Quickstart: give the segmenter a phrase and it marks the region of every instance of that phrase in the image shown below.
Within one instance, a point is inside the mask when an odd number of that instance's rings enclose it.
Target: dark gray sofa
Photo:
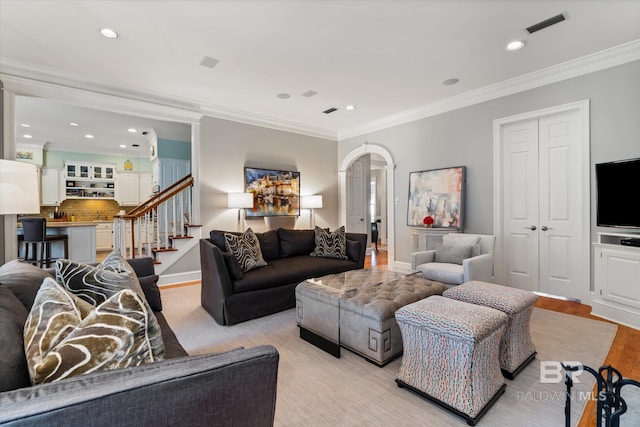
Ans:
[[[0,274],[0,425],[23,426],[109,426],[119,425],[154,426],[183,425],[254,426],[272,426],[275,412],[277,377],[279,354],[275,348],[267,345],[246,349],[241,348],[218,354],[188,356],[160,311],[154,313],[161,328],[165,347],[165,361],[140,366],[77,376],[53,383],[31,386],[28,373],[22,338],[22,329],[40,283],[50,271],[36,269],[28,274]],[[129,260],[142,284],[146,280],[155,278],[152,258]],[[152,307],[160,301],[159,291],[156,299],[145,290],[145,294]]]
[[[318,257],[308,255],[315,250],[315,230],[296,230],[281,228],[257,234],[263,257],[268,265],[242,273],[237,265],[232,255],[225,251],[224,231],[214,230],[210,232],[210,238],[200,240],[201,275],[201,306],[221,325],[231,325],[295,307],[295,287],[301,282],[310,278],[351,270],[364,268],[366,249],[367,235],[359,233],[346,233],[348,260]]]

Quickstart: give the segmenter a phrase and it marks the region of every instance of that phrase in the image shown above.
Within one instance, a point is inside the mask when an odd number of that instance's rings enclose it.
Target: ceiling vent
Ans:
[[[208,56],[206,56],[201,60],[200,65],[212,69],[218,64],[219,60],[216,59]]]
[[[308,90],[302,94],[303,97],[307,97],[309,98],[313,96],[318,94],[318,92],[312,90]]]
[[[338,110],[338,109],[333,107],[328,109],[322,112],[325,114],[329,114],[334,112]]]
[[[526,28],[527,32],[531,34],[563,21],[566,19],[564,14],[559,14]]]

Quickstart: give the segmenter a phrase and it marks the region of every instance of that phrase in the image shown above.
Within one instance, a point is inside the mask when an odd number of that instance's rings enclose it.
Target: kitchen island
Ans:
[[[75,261],[88,263],[92,262],[96,262],[96,227],[99,222],[88,221],[76,222],[47,221],[46,227],[48,236],[49,234],[68,235],[68,258]],[[63,241],[55,241],[51,243],[51,258],[63,258],[64,254]],[[24,244],[19,240],[18,253],[19,258],[24,258]],[[17,232],[18,236],[22,235],[22,227],[20,223],[17,228]]]

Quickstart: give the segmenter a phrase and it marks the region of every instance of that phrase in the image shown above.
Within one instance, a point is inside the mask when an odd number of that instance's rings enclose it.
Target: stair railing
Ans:
[[[152,249],[160,250],[169,248],[169,237],[186,236],[189,219],[192,218],[191,203],[191,188],[194,182],[193,177],[189,174],[147,200],[124,215],[114,215],[114,250],[118,251],[125,257],[134,258],[144,256],[152,256]],[[127,226],[130,222],[130,233],[127,232]],[[126,234],[131,234],[128,240]],[[127,255],[127,245],[130,251]]]

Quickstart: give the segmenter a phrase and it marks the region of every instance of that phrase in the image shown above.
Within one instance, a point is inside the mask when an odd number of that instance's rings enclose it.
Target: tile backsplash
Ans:
[[[114,200],[96,199],[82,200],[84,199],[67,199],[58,207],[58,211],[65,213],[69,221],[73,215],[76,221],[81,221],[106,220],[111,221],[121,208],[119,204]],[[49,214],[53,214],[57,209],[52,206],[41,206],[40,215],[48,218]],[[123,208],[126,212],[130,209]]]

